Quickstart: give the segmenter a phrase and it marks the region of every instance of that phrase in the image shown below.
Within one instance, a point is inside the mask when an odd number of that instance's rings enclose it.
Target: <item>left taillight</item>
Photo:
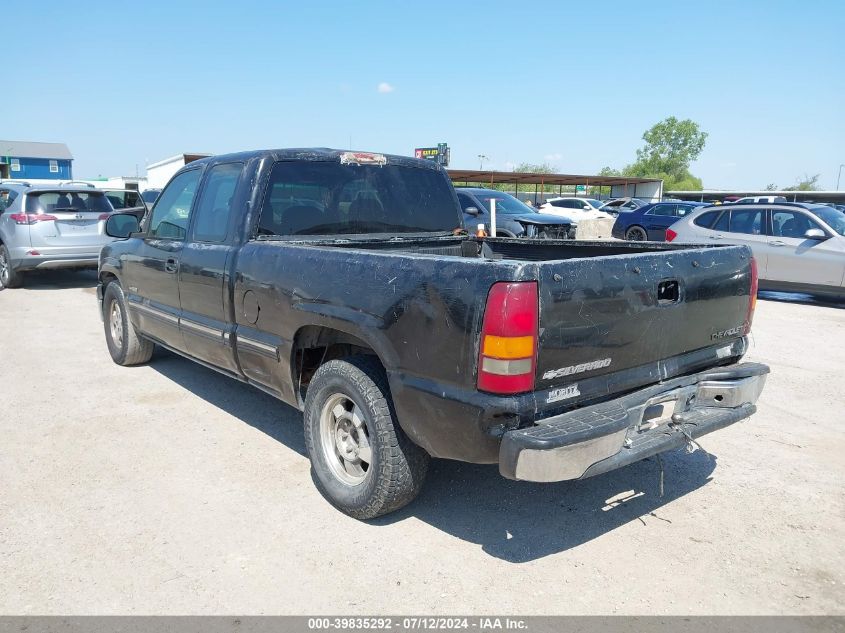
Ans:
[[[58,219],[55,216],[47,214],[30,214],[16,213],[9,216],[17,225],[30,225],[45,221],[54,221]]]
[[[676,238],[678,234],[673,230],[671,228],[667,228],[665,234],[665,239],[667,242],[671,242]]]
[[[499,394],[516,394],[533,390],[536,366],[539,311],[537,281],[525,282],[501,282],[493,285],[488,294],[480,340],[477,386],[479,390]]]
[[[750,277],[749,304],[746,318],[745,335],[750,332],[757,301],[757,295],[759,287],[757,263],[753,256],[750,259]]]

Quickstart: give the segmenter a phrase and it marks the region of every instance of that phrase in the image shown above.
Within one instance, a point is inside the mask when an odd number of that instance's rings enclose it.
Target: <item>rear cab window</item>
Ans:
[[[258,235],[272,236],[442,232],[451,231],[460,226],[458,210],[449,185],[441,171],[432,169],[391,164],[381,165],[342,164],[338,161],[280,161],[273,166],[260,214]]]

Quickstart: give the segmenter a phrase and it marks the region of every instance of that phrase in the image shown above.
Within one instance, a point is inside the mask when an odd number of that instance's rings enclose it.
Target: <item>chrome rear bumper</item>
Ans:
[[[682,446],[690,440],[747,418],[756,411],[755,404],[764,386],[769,367],[756,363],[745,363],[705,371],[648,387],[613,400],[571,411],[539,422],[534,426],[505,433],[500,448],[499,461],[501,475],[513,479],[544,482],[578,479],[601,474],[661,452]]]

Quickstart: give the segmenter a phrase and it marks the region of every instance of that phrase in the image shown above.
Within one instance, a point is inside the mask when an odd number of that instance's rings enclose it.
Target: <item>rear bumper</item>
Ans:
[[[747,418],[756,411],[755,404],[763,388],[769,369],[765,364],[743,363],[673,379],[594,406],[586,407],[543,420],[534,426],[505,433],[500,447],[499,462],[501,475],[511,479],[545,482],[579,479],[601,474],[668,450],[682,446],[688,441]]]
[[[53,269],[64,268],[97,267],[101,246],[73,247],[38,247],[24,246],[9,249],[13,267],[17,270]],[[39,255],[29,255],[33,251],[37,251]]]

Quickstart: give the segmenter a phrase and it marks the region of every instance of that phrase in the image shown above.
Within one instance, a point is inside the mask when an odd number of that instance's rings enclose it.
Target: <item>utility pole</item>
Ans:
[[[479,171],[483,170],[483,162],[490,159],[485,155],[479,153],[478,157],[480,164]]]
[[[842,170],[845,165],[845,164],[840,164],[839,169],[839,171],[837,181],[836,190],[839,191],[839,188]]]

